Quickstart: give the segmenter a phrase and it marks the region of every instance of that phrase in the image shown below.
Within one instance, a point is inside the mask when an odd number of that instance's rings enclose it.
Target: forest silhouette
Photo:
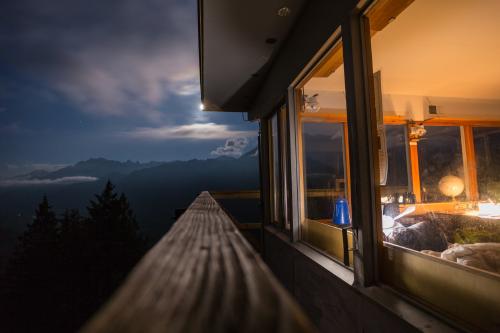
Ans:
[[[0,331],[5,332],[74,332],[109,298],[147,249],[146,242],[140,231],[127,197],[123,194],[117,194],[112,183],[108,181],[101,193],[88,203],[86,216],[81,215],[78,210],[68,209],[58,218],[45,195],[35,212],[33,221],[19,239],[13,256],[8,264],[5,276],[1,282],[0,309],[1,316]]]

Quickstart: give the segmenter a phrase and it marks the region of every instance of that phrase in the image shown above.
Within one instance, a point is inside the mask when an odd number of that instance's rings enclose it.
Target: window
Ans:
[[[301,175],[301,239],[317,249],[346,265],[352,265],[352,254],[348,251],[352,246],[352,234],[350,229],[349,158],[347,146],[347,120],[344,77],[344,70],[342,62],[342,44],[339,40],[296,89],[296,93],[301,97],[301,103],[297,109],[299,148],[299,160]]]
[[[495,330],[499,323],[493,309],[498,309],[498,301],[492,301],[491,292],[500,288],[500,66],[498,60],[500,41],[496,33],[500,27],[496,14],[500,9],[500,1],[477,2],[464,0],[448,1],[423,0],[407,2],[393,0],[376,2],[367,12],[370,24],[376,119],[381,141],[380,176],[383,251],[380,270],[383,281],[446,314],[467,322],[471,330]]]
[[[288,231],[290,228],[290,223],[288,219],[287,186],[287,169],[285,165],[287,159],[286,152],[286,132],[287,110],[286,105],[282,105],[269,120],[269,156],[270,170],[271,220],[270,222],[280,227],[285,227]]]
[[[313,220],[331,220],[334,212],[334,205],[337,198],[346,198],[345,181],[344,140],[343,136],[344,128],[343,123],[307,122],[302,122],[303,159],[305,199],[305,218]]]
[[[500,127],[475,127],[473,130],[475,154],[476,160],[479,197],[481,201],[490,202],[500,202]]]
[[[421,189],[421,198],[422,202],[444,202],[465,199],[464,164],[462,153],[462,149],[460,127],[456,126],[425,126],[426,133],[418,143],[418,158]]]
[[[280,206],[282,190],[280,184],[280,179],[281,175],[280,168],[280,156],[279,131],[278,133],[279,126],[278,113],[275,113],[270,120],[270,134],[271,138],[270,143],[271,143],[270,147],[271,181],[271,195],[272,211],[271,222],[276,224],[280,224],[280,214],[281,208]]]
[[[386,179],[385,184],[382,189],[382,195],[385,201],[397,200],[402,201],[405,193],[409,193],[409,184],[408,161],[407,155],[408,153],[406,136],[407,138],[406,125],[384,125],[385,137],[385,141],[387,153],[387,170],[382,178]]]

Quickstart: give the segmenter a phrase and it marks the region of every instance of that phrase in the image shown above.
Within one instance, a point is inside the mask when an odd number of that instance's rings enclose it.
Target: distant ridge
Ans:
[[[0,186],[0,230],[10,237],[3,240],[5,249],[0,248],[0,258],[12,249],[17,237],[32,220],[34,209],[44,195],[48,197],[50,203],[60,215],[66,208],[77,208],[84,214],[89,201],[95,194],[100,192],[108,179],[114,183],[118,192],[123,192],[127,195],[142,230],[153,242],[160,238],[172,224],[175,210],[186,208],[201,191],[224,191],[259,190],[259,170],[257,150],[252,149],[238,158],[226,157],[207,159],[193,159],[188,161],[154,162],[143,163],[128,161],[122,162],[99,158],[92,158],[52,172],[37,170],[26,175],[18,181],[23,186]],[[254,222],[260,219],[258,200],[248,201],[233,200],[226,203],[238,220],[244,222]]]
[[[142,169],[154,167],[162,164],[166,162],[156,162],[156,161],[144,163],[130,161],[130,160],[123,162],[101,158],[92,158],[87,160],[79,162],[73,165],[69,166],[50,172],[43,170],[36,170],[24,175],[16,176],[15,179],[56,179],[65,177],[80,176],[88,176],[100,178],[104,178],[112,176],[123,176]]]
[[[87,160],[78,162],[76,164],[59,169],[55,171],[35,170],[30,173],[13,177],[13,179],[23,180],[46,179],[56,179],[65,177],[84,176],[103,178],[113,178],[126,176],[134,172],[155,167],[172,164],[185,163],[189,164],[195,161],[202,163],[205,161],[215,160],[220,161],[232,161],[257,157],[257,147],[250,150],[238,158],[227,156],[220,156],[213,159],[201,160],[195,159],[187,161],[180,161],[162,162],[154,161],[142,163],[137,161],[131,161],[129,160],[124,162],[102,158],[91,158]]]

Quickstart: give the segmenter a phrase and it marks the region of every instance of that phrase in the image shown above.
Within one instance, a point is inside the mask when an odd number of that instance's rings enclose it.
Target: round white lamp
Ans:
[[[460,178],[456,176],[450,175],[446,176],[444,176],[439,182],[438,187],[440,191],[443,195],[451,197],[455,200],[455,197],[461,194],[464,190],[465,186],[464,181]]]

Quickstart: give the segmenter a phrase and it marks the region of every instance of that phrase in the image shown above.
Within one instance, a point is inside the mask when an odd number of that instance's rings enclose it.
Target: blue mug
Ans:
[[[333,220],[333,224],[341,226],[345,226],[350,225],[350,221],[349,210],[348,201],[344,198],[338,198],[335,203],[335,208]]]

